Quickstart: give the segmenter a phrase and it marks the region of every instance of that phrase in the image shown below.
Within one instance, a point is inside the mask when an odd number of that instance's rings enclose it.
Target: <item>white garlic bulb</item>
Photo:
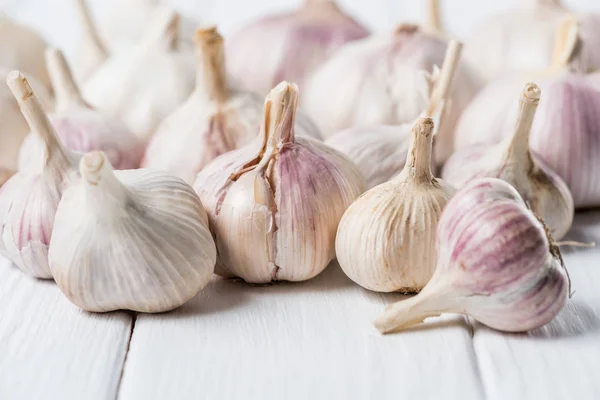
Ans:
[[[435,269],[436,260],[435,241],[437,224],[443,209],[455,190],[447,183],[433,176],[431,170],[431,158],[434,123],[429,117],[417,121],[413,127],[411,145],[409,149],[405,167],[397,177],[366,192],[347,209],[339,224],[336,241],[336,251],[339,264],[348,277],[365,288],[380,292],[419,292],[432,276]]]
[[[109,57],[109,53],[104,42],[100,37],[98,31],[87,4],[87,0],[72,0],[82,31],[82,40],[77,51],[76,57],[73,61],[73,73],[78,83],[84,83]]]
[[[83,97],[100,110],[125,122],[129,129],[146,141],[161,121],[165,118],[187,99],[194,87],[195,72],[193,66],[193,57],[189,52],[177,50],[178,38],[176,32],[179,15],[173,11],[166,10],[158,24],[149,31],[143,41],[134,49],[129,52],[115,54],[106,61],[86,82],[83,88]]]
[[[345,43],[369,36],[369,31],[341,10],[334,0],[303,0],[303,5],[296,11],[289,13],[264,17],[243,28],[235,34],[227,44],[227,68],[238,86],[242,89],[264,95],[274,86],[283,80],[294,81],[303,89],[305,79],[318,66]]]
[[[149,143],[144,160],[145,167],[167,171],[192,184],[198,172],[210,161],[222,154],[247,144],[256,138],[256,133],[259,129],[262,121],[263,101],[255,94],[233,90],[228,86],[224,64],[223,39],[215,28],[198,29],[196,36],[198,59],[198,67],[195,90],[184,104],[163,121]],[[297,124],[299,135],[306,133],[320,136],[317,130],[306,116],[299,117]]]
[[[12,71],[7,78],[7,83],[19,104],[20,108],[32,131],[43,139],[45,146],[40,163],[33,163],[26,169],[20,170],[6,182],[0,190],[0,253],[9,259],[27,274],[40,278],[52,278],[47,259],[48,246],[53,228],[55,213],[65,184],[74,178],[77,156],[62,148],[54,130],[34,92],[24,76],[17,71]]]
[[[375,326],[383,333],[401,330],[421,322],[426,318],[449,312],[466,314],[494,329],[511,332],[520,332],[539,327],[552,320],[562,309],[568,297],[570,284],[559,250],[543,225],[527,207],[514,188],[504,181],[492,178],[486,178],[472,181],[456,193],[447,205],[438,224],[437,239],[438,258],[434,276],[418,295],[388,306],[385,311],[375,322]]]
[[[87,311],[101,312],[124,309],[142,312],[160,312],[172,310],[188,301],[204,288],[212,276],[216,259],[216,249],[209,230],[206,212],[192,188],[180,179],[159,171],[145,169],[113,171],[104,153],[95,151],[82,156],[79,168],[82,179],[65,191],[57,211],[49,252],[49,262],[55,280],[63,293],[76,305]]]
[[[499,178],[513,185],[535,214],[542,218],[549,228],[553,237],[560,239],[567,233],[571,226],[574,214],[574,206],[572,197],[566,185],[559,176],[543,163],[539,161],[537,156],[530,151],[529,136],[540,97],[540,90],[537,85],[530,83],[524,87],[520,100],[520,106],[512,136],[499,144],[488,146],[483,145],[467,147],[453,154],[444,167],[442,175],[443,179],[457,188],[461,187],[474,178],[489,177]]]
[[[129,169],[139,167],[145,148],[145,144],[129,130],[123,123],[100,112],[89,106],[84,100],[62,53],[56,49],[48,49],[46,53],[47,68],[50,73],[56,98],[56,111],[48,116],[62,144],[68,149],[79,152],[87,152],[93,150],[101,150],[105,152],[114,166],[118,169]],[[41,159],[45,144],[39,135],[32,133],[25,140],[21,148],[19,157],[21,165]]]
[[[4,15],[0,13],[0,66],[5,68],[21,70],[45,86],[47,90],[50,90],[50,79],[44,63],[44,52],[47,47],[45,40],[36,32],[29,28],[11,21]]]
[[[208,212],[219,256],[215,273],[225,276],[236,276],[252,283],[264,283],[281,280],[300,281],[309,279],[320,273],[335,256],[334,240],[339,220],[346,209],[364,190],[364,180],[356,167],[346,157],[318,141],[294,136],[294,121],[299,90],[296,85],[283,82],[270,91],[265,103],[264,123],[259,141],[219,157],[199,173],[194,186]]]
[[[447,47],[447,43],[436,35],[425,34],[418,26],[404,24],[399,26],[394,33],[384,36],[376,36],[350,43],[339,50],[326,62],[317,69],[309,81],[302,104],[306,111],[320,127],[324,136],[328,137],[343,129],[363,125],[412,123],[422,112],[429,100],[421,78],[423,70],[431,72],[435,65],[442,65]],[[449,97],[452,104],[445,121],[448,133],[440,132],[440,136],[451,137],[458,117],[475,93],[476,87],[464,69],[458,66],[454,77],[455,83]]]
[[[470,35],[465,47],[465,60],[482,81],[488,81],[508,72],[515,72],[532,70],[544,68],[551,60],[553,54],[556,31],[562,19],[571,14],[559,0],[526,0],[521,8],[493,16],[482,22]],[[586,45],[586,51],[580,54],[579,62],[582,68],[589,71],[600,68],[600,31],[598,27],[600,20],[599,16],[591,14],[584,14],[579,16],[583,24],[583,34]]]
[[[5,172],[17,170],[19,150],[23,141],[29,131],[29,127],[26,122],[21,113],[18,104],[9,88],[4,84],[0,84],[0,170]],[[34,78],[30,78],[29,82],[38,96],[40,101],[45,109],[52,109],[53,105],[52,99],[45,86],[36,81]],[[5,82],[11,70],[0,67],[0,81]]]

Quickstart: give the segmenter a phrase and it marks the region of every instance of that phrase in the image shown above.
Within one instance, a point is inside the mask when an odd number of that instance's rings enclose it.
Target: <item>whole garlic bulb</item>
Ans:
[[[17,69],[22,71],[44,85],[46,90],[50,90],[50,79],[44,63],[44,52],[47,47],[45,40],[36,32],[29,28],[11,21],[4,15],[0,14],[0,66],[6,68]]]
[[[194,186],[207,210],[219,257],[215,273],[225,276],[236,276],[252,283],[264,283],[281,280],[300,281],[309,279],[320,273],[335,256],[334,242],[339,220],[346,209],[365,189],[364,180],[356,167],[342,154],[315,140],[295,136],[294,121],[299,90],[296,85],[283,82],[271,91],[266,100],[263,126],[260,141],[219,157],[199,173]]]
[[[339,48],[348,42],[369,36],[368,30],[341,10],[334,0],[303,0],[303,5],[294,12],[262,18],[244,27],[233,36],[227,46],[228,70],[240,88],[263,95],[282,80],[294,81],[303,89],[305,79],[318,66]]]
[[[397,177],[366,192],[347,209],[339,224],[336,240],[336,251],[339,264],[348,277],[360,285],[370,290],[381,292],[419,292],[432,276],[435,268],[436,257],[435,248],[435,232],[442,210],[455,190],[447,183],[433,177],[431,170],[432,135],[434,124],[430,118],[417,120],[413,128],[411,145],[409,149],[405,167]]]
[[[206,212],[192,188],[181,180],[162,172],[144,169],[120,171],[113,171],[106,156],[100,152],[91,152],[82,157],[79,168],[82,180],[65,191],[57,210],[49,254],[49,261],[55,279],[62,292],[76,305],[87,311],[101,312],[124,309],[142,312],[160,312],[172,310],[188,301],[204,288],[212,276],[216,259],[216,249],[209,230]]]
[[[529,136],[540,97],[540,90],[538,86],[532,83],[528,83],[523,90],[520,100],[520,108],[513,134],[500,144],[489,146],[474,146],[465,148],[453,154],[444,167],[442,175],[443,179],[459,189],[469,181],[475,178],[488,177],[500,178],[515,187],[523,199],[537,216],[541,217],[550,229],[552,236],[558,239],[562,238],[568,231],[572,224],[574,213],[574,206],[572,197],[566,185],[559,176],[543,163],[538,160],[536,155],[531,152],[529,142]]]
[[[29,127],[26,122],[21,113],[18,104],[9,88],[4,84],[0,84],[0,169],[7,171],[16,170],[18,165],[18,160],[19,150],[23,142],[29,131]],[[34,89],[45,109],[50,109],[54,106],[50,95],[47,91],[45,86],[36,81],[34,78],[30,78],[29,82]],[[11,70],[0,67],[0,80],[5,83]]]
[[[324,136],[328,137],[343,129],[363,125],[412,123],[421,113],[427,105],[428,97],[421,76],[423,70],[431,72],[435,65],[442,65],[447,47],[447,43],[436,35],[426,34],[417,26],[404,24],[399,26],[393,34],[380,37],[372,37],[347,44],[316,70],[308,83],[302,106],[320,127]],[[452,106],[446,118],[447,132],[439,135],[451,137],[458,117],[475,93],[476,87],[464,69],[458,66],[456,71],[454,88],[449,95]]]
[[[86,82],[83,88],[83,97],[100,110],[125,122],[131,131],[144,140],[148,139],[161,121],[165,118],[187,99],[193,89],[195,76],[191,53],[177,50],[178,37],[176,33],[179,15],[173,11],[169,10],[162,15],[161,21],[148,32],[142,43],[130,52],[118,53],[109,58]]]
[[[223,39],[215,28],[198,29],[196,36],[198,59],[198,68],[196,82],[196,88],[186,102],[163,121],[149,143],[144,160],[145,167],[167,171],[183,179],[191,184],[200,170],[217,156],[247,144],[256,138],[256,133],[261,126],[263,102],[256,94],[231,90],[228,86],[224,64]],[[306,133],[321,136],[306,116],[299,116],[297,126],[300,134]]]
[[[504,181],[492,177],[472,181],[456,193],[447,205],[438,224],[437,242],[438,258],[434,276],[417,296],[388,306],[383,314],[375,322],[375,326],[383,333],[400,330],[421,322],[426,318],[448,312],[467,314],[491,328],[511,332],[525,331],[539,327],[553,319],[565,304],[569,291],[569,282],[559,250],[543,225],[527,207],[514,188]]]
[[[62,147],[37,97],[24,76],[17,71],[12,71],[7,78],[7,83],[14,95],[32,131],[43,139],[45,146],[42,157],[43,163],[33,163],[26,169],[21,169],[4,184],[0,190],[0,253],[9,259],[28,275],[40,278],[52,278],[47,258],[48,246],[53,229],[55,213],[65,184],[74,178],[73,174],[76,170],[76,156]]]
[[[105,152],[113,165],[118,169],[130,169],[139,167],[146,145],[137,137],[121,122],[98,111],[91,107],[84,101],[62,52],[56,49],[49,49],[46,53],[47,67],[50,73],[56,98],[56,110],[49,118],[62,144],[68,149],[79,152],[87,152],[93,150],[101,150]],[[45,145],[43,139],[38,135],[32,132],[25,140],[21,148],[19,159],[21,165],[41,158]]]

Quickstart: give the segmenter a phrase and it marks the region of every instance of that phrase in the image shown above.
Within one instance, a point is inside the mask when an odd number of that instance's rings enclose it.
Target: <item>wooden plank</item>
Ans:
[[[382,309],[385,303],[399,299],[398,295],[384,296],[368,292],[351,282],[334,262],[321,276],[310,281],[296,284],[287,283],[265,286],[251,286],[240,281],[215,280],[194,300],[173,313],[158,315],[139,315],[136,322],[119,395],[120,400],[181,398],[234,399],[363,399],[440,398],[481,399],[482,393],[474,358],[470,328],[461,317],[446,317],[436,328],[407,332],[401,335],[382,336],[371,326],[371,321]]]
[[[4,259],[0,259],[0,399],[46,399],[101,400],[115,398],[131,331],[131,315],[126,313],[92,314],[80,310],[68,301],[53,282],[30,279]]]
[[[480,325],[476,325],[474,341],[485,389],[489,399],[542,399],[551,400],[600,398],[600,382],[598,370],[600,363],[600,247],[590,249],[563,248],[563,256],[571,277],[574,294],[560,314],[552,322],[541,328],[525,334],[502,334]],[[575,225],[567,239],[585,242],[595,242],[600,245],[600,212],[589,212],[576,215]]]

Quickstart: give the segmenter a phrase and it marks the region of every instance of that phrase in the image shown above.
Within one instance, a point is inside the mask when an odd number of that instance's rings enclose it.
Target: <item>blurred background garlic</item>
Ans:
[[[432,145],[434,124],[429,117],[417,120],[412,131],[411,144],[407,152],[406,164],[402,172],[390,181],[377,186],[363,194],[346,210],[339,224],[336,240],[336,251],[339,264],[348,277],[360,285],[370,290],[381,292],[419,292],[433,275],[436,261],[435,237],[438,221],[443,209],[455,190],[447,183],[434,177],[431,171]]]
[[[81,32],[81,42],[78,46],[76,55],[72,62],[73,73],[78,83],[82,84],[109,58],[109,50],[99,34],[96,24],[88,7],[87,0],[71,0],[76,12]]]
[[[83,97],[95,107],[113,117],[124,121],[128,128],[143,140],[148,140],[160,122],[188,98],[194,86],[195,74],[193,56],[189,51],[178,50],[179,37],[178,32],[179,15],[170,9],[163,9],[163,11],[138,45],[130,51],[114,54],[95,71],[83,87]]]
[[[56,109],[54,113],[50,114],[49,118],[62,145],[71,150],[79,152],[87,152],[93,150],[101,150],[105,152],[113,165],[118,169],[129,169],[139,167],[145,148],[144,142],[133,134],[123,123],[96,110],[88,105],[83,98],[66,61],[61,51],[57,49],[47,49],[46,54],[47,67],[50,74],[56,99]],[[19,161],[21,165],[34,161],[38,161],[43,153],[45,144],[42,138],[38,134],[32,133],[24,141],[19,154]]]
[[[513,133],[498,145],[475,145],[464,148],[453,154],[444,166],[442,178],[458,189],[474,178],[490,177],[499,178],[509,183],[515,188],[534,213],[547,224],[554,238],[560,239],[569,231],[573,220],[574,208],[572,196],[562,179],[542,162],[531,152],[529,142],[530,134],[541,92],[537,85],[529,83],[524,88],[520,97],[520,106]]]
[[[240,29],[227,43],[227,65],[236,85],[242,89],[255,92],[262,96],[266,95],[272,87],[284,80],[294,81],[303,92],[305,79],[324,61],[339,48],[348,42],[366,37],[370,32],[360,24],[341,10],[335,0],[302,0],[303,3],[298,10],[289,13],[264,17]]]
[[[238,91],[230,87],[227,80],[224,62],[223,39],[215,28],[198,29],[196,36],[197,48],[197,69],[196,88],[186,102],[161,123],[149,144],[144,159],[144,167],[167,171],[183,179],[191,184],[200,170],[217,156],[245,145],[256,138],[263,118],[263,102],[260,97],[252,93]],[[317,129],[303,115],[297,125],[298,133],[320,136]],[[308,125],[310,129],[303,129]]]
[[[477,75],[479,80],[488,81],[509,72],[520,72],[545,68],[551,60],[555,42],[557,29],[562,19],[569,15],[569,11],[560,0],[523,0],[518,9],[493,16],[482,22],[468,37],[465,48],[465,60]],[[600,67],[600,16],[588,13],[578,15],[582,23],[582,39],[585,44],[586,50],[580,53],[578,62],[583,71],[592,71]]]
[[[302,104],[307,112],[321,128],[326,138],[341,130],[355,126],[375,124],[394,124],[411,123],[418,117],[428,104],[427,86],[423,87],[423,80],[419,78],[424,70],[431,73],[435,65],[442,66],[447,48],[447,42],[438,36],[426,33],[416,25],[400,24],[392,34],[371,37],[348,44],[335,53],[331,58],[315,71],[306,88]],[[458,65],[454,76],[455,82],[449,96],[449,100],[452,104],[446,117],[447,128],[450,135],[461,112],[475,94],[476,87],[463,67]]]
[[[364,180],[355,165],[343,155],[316,140],[296,136],[294,125],[299,90],[296,85],[283,82],[271,91],[265,102],[264,121],[259,144],[254,142],[243,148],[223,155],[215,160],[199,173],[194,186],[207,210],[219,257],[215,273],[225,276],[236,276],[252,283],[264,283],[281,280],[300,281],[309,279],[320,273],[335,256],[334,240],[339,220],[346,209],[365,189]]]
[[[32,132],[41,138],[45,145],[39,162],[28,164],[27,168],[21,169],[4,184],[0,190],[0,226],[1,232],[0,253],[10,260],[28,275],[39,278],[52,278],[47,258],[48,247],[52,232],[56,210],[66,183],[75,178],[77,156],[62,147],[51,124],[44,111],[42,106],[25,77],[19,71],[12,71],[7,78],[7,83],[13,93]]]
[[[79,168],[82,179],[66,190],[57,210],[49,252],[50,267],[60,289],[73,303],[87,311],[101,312],[124,309],[142,312],[162,312],[176,308],[194,297],[209,281],[213,273],[216,257],[216,249],[208,227],[207,215],[199,199],[191,187],[178,178],[159,171],[143,169],[122,171],[113,171],[107,157],[101,152],[91,152],[82,157]]]
[[[438,258],[434,276],[417,296],[390,305],[375,322],[375,326],[383,333],[404,329],[421,322],[427,317],[438,316],[442,313],[459,313],[468,315],[494,329],[511,332],[520,332],[540,327],[553,319],[566,303],[570,284],[559,250],[543,225],[526,205],[512,186],[501,180],[490,177],[472,181],[456,193],[447,205],[438,224],[437,239]]]

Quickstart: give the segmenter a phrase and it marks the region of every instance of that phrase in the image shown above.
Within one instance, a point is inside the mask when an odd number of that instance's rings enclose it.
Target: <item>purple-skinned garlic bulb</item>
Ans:
[[[139,167],[145,148],[144,142],[132,133],[122,122],[99,111],[88,105],[83,98],[70,69],[61,51],[57,49],[48,49],[46,53],[46,61],[53,85],[56,101],[56,110],[48,116],[61,143],[67,148],[74,151],[83,153],[94,150],[101,150],[106,154],[116,169],[131,169]],[[37,133],[30,133],[24,142],[20,150],[19,161],[22,166],[27,163],[41,159],[46,144]]]
[[[390,305],[375,321],[375,325],[383,334],[404,329],[421,322],[428,317],[438,316],[442,313],[458,313],[465,314],[494,329],[511,332],[519,332],[537,328],[552,320],[562,309],[568,297],[570,282],[559,251],[544,225],[528,208],[514,188],[504,181],[493,178],[485,178],[472,181],[456,193],[447,205],[438,224],[437,241],[438,257],[434,276],[417,296]]]
[[[411,144],[407,151],[405,168],[393,179],[369,190],[361,196],[346,210],[339,224],[336,240],[336,251],[339,264],[348,277],[358,284],[370,290],[381,292],[419,292],[432,276],[435,268],[435,232],[442,211],[455,190],[452,186],[440,179],[436,179],[431,172],[432,145],[434,124],[431,118],[418,119],[413,127],[412,132]]]
[[[39,136],[44,144],[40,162],[28,164],[26,168],[22,168],[6,182],[0,190],[0,253],[9,259],[28,275],[39,278],[53,278],[47,260],[48,247],[52,232],[56,210],[66,184],[77,176],[77,156],[62,147],[51,124],[44,111],[42,106],[25,77],[19,71],[12,71],[7,78],[7,83],[14,95],[33,133]]]
[[[523,199],[531,208],[534,213],[543,219],[549,228],[553,237],[560,240],[571,227],[574,215],[574,205],[570,191],[560,177],[537,158],[530,148],[529,141],[530,133],[540,98],[541,92],[538,86],[529,82],[523,90],[520,99],[520,105],[513,134],[497,145],[476,145],[464,148],[453,154],[444,167],[442,174],[443,179],[459,189],[472,179],[487,177],[500,178],[515,187]]]
[[[264,120],[258,140],[242,148],[218,157],[198,174],[194,187],[207,210],[218,252],[218,259],[215,272],[222,276],[239,277],[250,283],[266,283],[274,281],[303,281],[318,275],[335,256],[334,240],[339,221],[346,209],[365,189],[364,180],[356,166],[342,154],[315,140],[295,136],[294,124],[299,91],[295,84],[282,82],[271,91],[265,101]]]
[[[151,139],[145,154],[144,167],[167,171],[191,184],[200,170],[217,156],[246,145],[254,139],[263,119],[263,102],[260,97],[252,93],[238,91],[230,88],[227,81],[224,63],[223,38],[214,27],[206,29],[199,29],[196,35],[198,66],[196,88],[186,102],[163,121]],[[299,115],[296,121],[297,133],[301,135],[312,135],[316,138],[321,138],[318,130],[307,117]]]
[[[283,80],[294,81],[303,89],[305,79],[324,61],[339,48],[351,41],[363,38],[369,35],[368,30],[341,10],[334,0],[304,0],[298,11],[265,17],[244,27],[233,36],[227,45],[228,70],[241,89],[252,91],[263,96],[274,86]]]

